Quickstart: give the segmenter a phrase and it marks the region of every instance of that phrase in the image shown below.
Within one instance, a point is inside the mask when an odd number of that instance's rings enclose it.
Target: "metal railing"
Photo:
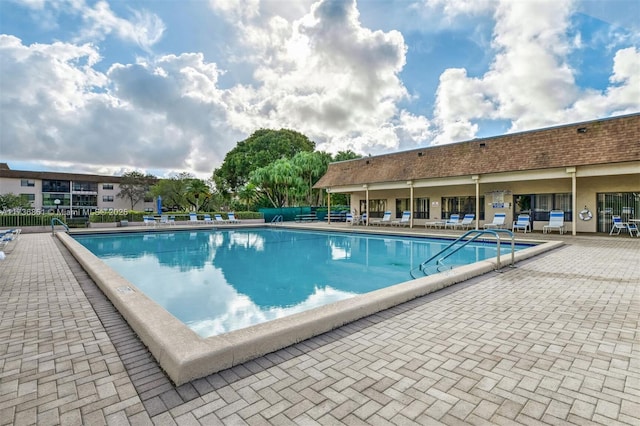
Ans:
[[[419,270],[423,276],[428,274],[426,268],[429,263],[436,259],[435,265],[438,272],[442,272],[445,265],[443,261],[472,242],[485,235],[493,235],[496,239],[497,259],[496,270],[501,269],[501,242],[500,233],[506,234],[510,236],[511,244],[511,261],[510,266],[514,266],[515,241],[513,232],[505,229],[474,230],[466,232],[439,252],[420,264],[417,268],[410,270],[410,274],[412,278],[419,278],[414,275],[414,271]],[[466,237],[473,235],[470,239]],[[452,266],[447,269],[452,269]]]
[[[272,219],[270,223],[275,225],[280,224],[282,224],[284,219],[282,215],[275,215]]]
[[[56,221],[58,225],[62,225],[66,230],[68,234],[69,231],[69,227],[63,222],[60,219],[56,218],[52,218],[51,220],[51,224],[52,234],[55,234],[55,229]]]

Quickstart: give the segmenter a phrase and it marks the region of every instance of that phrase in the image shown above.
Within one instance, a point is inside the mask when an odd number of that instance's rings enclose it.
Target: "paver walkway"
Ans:
[[[564,237],[567,246],[510,268],[404,304],[250,362],[176,388],[166,378],[126,324],[101,293],[50,234],[25,234],[0,266],[0,425],[47,424],[123,425],[132,424],[302,424],[422,425],[441,424],[640,424],[640,239],[621,237]]]

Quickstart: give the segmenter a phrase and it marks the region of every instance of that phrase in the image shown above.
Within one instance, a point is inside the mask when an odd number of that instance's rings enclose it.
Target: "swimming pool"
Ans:
[[[68,233],[55,234],[88,273],[133,329],[175,384],[179,385],[280,349],[380,311],[496,269],[496,259],[492,258],[456,268],[447,272],[410,280],[408,273],[411,263],[425,261],[416,244],[420,237],[398,242],[392,235],[375,235],[369,230],[347,235],[345,240],[338,239],[339,234],[327,232],[321,245],[317,239],[311,249],[301,250],[299,244],[283,238],[285,226],[272,234],[279,237],[278,243],[290,249],[281,253],[279,263],[259,263],[263,269],[247,266],[237,267],[244,255],[237,254],[253,251],[264,255],[271,252],[269,238],[258,238],[263,230],[271,232],[270,227],[255,228],[245,232],[239,228],[226,234],[210,229],[201,234],[197,230],[169,232],[124,230],[129,237],[111,242],[102,236],[96,240],[108,256],[127,252],[131,242],[139,238],[144,242],[144,254],[131,254],[133,267],[145,275],[153,269],[151,265],[163,263],[170,267],[167,271],[194,271],[199,275],[203,292],[198,293],[200,299],[224,300],[222,289],[209,284],[214,277],[222,276],[233,281],[242,274],[259,287],[267,282],[263,277],[267,269],[272,269],[282,277],[295,267],[312,277],[341,276],[346,270],[355,269],[358,279],[340,279],[350,285],[361,281],[366,288],[374,275],[385,275],[387,270],[397,266],[407,278],[401,283],[358,294],[349,288],[337,290],[326,284],[298,285],[295,291],[307,288],[302,294],[303,300],[314,299],[308,294],[327,294],[330,301],[339,292],[348,293],[346,298],[302,311],[289,311],[285,316],[204,338],[191,329],[106,263],[109,259],[101,260]],[[560,246],[562,242],[529,241],[537,245],[518,251],[515,255],[516,262]],[[251,309],[243,311],[246,317],[252,315],[262,299],[254,294],[254,301],[240,289],[226,289],[227,293],[237,292],[246,308],[250,302]],[[174,276],[159,287],[181,302],[180,287],[183,280]],[[297,266],[292,257],[293,251],[308,257],[308,263]],[[330,274],[325,272],[329,265],[337,261],[342,268],[339,273]],[[371,247],[376,245],[385,246],[384,256],[374,256]],[[175,238],[188,238],[191,243],[184,246],[177,244]],[[394,261],[388,253],[400,253],[401,262]],[[227,253],[223,247],[234,247],[242,251]],[[294,294],[279,293],[282,298],[294,298]],[[363,264],[349,262],[358,258],[362,258]],[[205,328],[216,328],[204,320]],[[295,309],[288,305],[275,310]],[[297,231],[298,240],[306,234]],[[189,251],[200,252],[194,258]],[[280,288],[270,288],[277,293]]]
[[[439,238],[420,238],[265,228],[259,229],[172,231],[137,234],[81,235],[74,238],[139,289],[202,337],[217,335],[297,313],[410,280],[409,271],[447,246],[452,241]],[[448,259],[448,268],[473,263],[496,256],[496,243],[472,243]],[[510,245],[502,244],[502,254],[510,253]],[[530,246],[517,245],[516,250]]]

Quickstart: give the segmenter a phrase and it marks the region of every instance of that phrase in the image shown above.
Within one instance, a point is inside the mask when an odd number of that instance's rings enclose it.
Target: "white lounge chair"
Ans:
[[[612,215],[613,224],[609,235],[613,235],[615,232],[615,235],[619,235],[622,230],[628,230],[628,224],[622,221],[621,217],[617,215]]]
[[[455,228],[456,226],[460,224],[459,215],[460,214],[451,214],[449,218],[444,224],[445,229],[449,227]]]
[[[403,211],[403,213],[401,219],[399,220],[392,221],[391,225],[398,226],[408,226],[410,225],[411,213],[410,211]]]
[[[489,223],[485,223],[483,226],[484,229],[497,228],[501,228],[504,226],[506,218],[506,213],[496,213],[493,218],[493,222]]]
[[[352,213],[347,213],[345,216],[345,223],[349,225],[353,225],[354,223],[354,217]]]
[[[197,213],[190,213],[189,216],[189,222],[192,224],[197,224],[201,222],[198,220]]]
[[[4,248],[10,244],[16,242],[21,232],[21,228],[16,228],[14,229],[9,229],[0,231],[0,247]]]
[[[465,214],[461,222],[455,225],[456,228],[459,227],[466,229],[470,228],[473,224],[475,218],[475,214]]]
[[[154,217],[150,216],[143,216],[143,221],[146,227],[147,226],[156,226],[156,221]]]
[[[543,226],[543,233],[549,232],[555,229],[557,229],[561,235],[564,233],[564,211],[550,211],[550,219],[548,224]]]
[[[219,214],[214,214],[214,218],[215,218],[214,222],[218,224],[224,224],[229,223],[229,221],[222,218],[223,217]]]
[[[527,214],[521,214],[513,224],[512,227],[512,232],[514,232],[520,229],[524,231],[525,234],[527,231],[531,232],[530,216]]]
[[[212,223],[217,222],[217,220],[214,221],[209,214],[204,214],[203,218],[203,222],[206,224],[214,224]]]
[[[370,221],[370,224],[375,225],[386,225],[391,223],[391,211],[385,211],[383,217],[380,219],[374,221]]]
[[[228,222],[231,223],[240,223],[241,221],[235,218],[235,213],[233,212],[229,212],[228,215]]]

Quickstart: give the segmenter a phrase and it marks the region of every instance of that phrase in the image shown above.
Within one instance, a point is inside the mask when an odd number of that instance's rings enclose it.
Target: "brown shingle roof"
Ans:
[[[12,170],[8,168],[4,168],[0,167],[0,177],[3,178],[28,179],[62,180],[83,181],[103,183],[120,183],[123,178],[119,176],[106,176],[85,174],[56,172],[32,171]]]
[[[326,174],[313,186],[317,188],[382,182],[395,182],[411,180],[542,169],[636,161],[640,161],[640,113],[618,117],[475,140],[341,162],[331,163]]]

